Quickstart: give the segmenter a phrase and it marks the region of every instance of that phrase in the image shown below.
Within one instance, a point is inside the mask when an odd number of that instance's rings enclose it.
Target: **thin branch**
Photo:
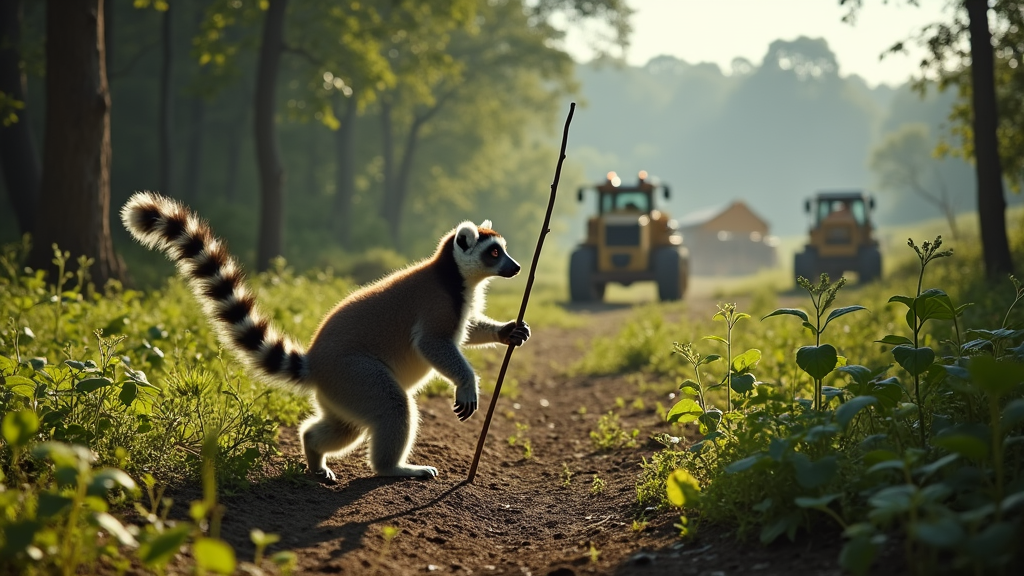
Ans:
[[[549,199],[545,216],[533,258],[520,310],[517,319],[517,323],[522,324],[530,295],[535,279],[536,270],[544,240],[549,231],[549,226],[565,154],[570,124],[575,110],[576,104],[572,101],[564,127],[559,157],[550,191]],[[499,396],[504,377],[515,346],[509,344],[494,389],[489,407],[479,438],[473,461],[466,482],[471,484],[475,477],[480,458],[488,430]]]

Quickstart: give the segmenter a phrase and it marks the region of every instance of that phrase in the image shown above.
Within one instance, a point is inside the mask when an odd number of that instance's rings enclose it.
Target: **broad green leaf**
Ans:
[[[788,438],[773,437],[770,441],[768,454],[775,462],[782,462],[787,452],[791,451],[792,441]]]
[[[700,492],[699,483],[688,471],[681,469],[676,469],[668,476],[666,491],[669,502],[678,507],[688,506],[693,507],[699,503]]]
[[[96,493],[100,495],[104,495],[108,492],[116,487],[120,487],[132,492],[137,489],[137,485],[133,479],[126,473],[120,469],[112,468],[104,468],[95,472],[90,487],[90,493]]]
[[[816,326],[806,321],[802,323],[802,326],[810,331],[811,331],[811,333],[816,335],[820,333]]]
[[[203,537],[197,539],[193,545],[193,554],[198,568],[221,574],[232,574],[236,566],[236,560],[234,550],[223,540]]]
[[[688,398],[684,398],[677,402],[670,410],[666,416],[666,420],[670,423],[678,422],[685,424],[695,421],[705,412],[695,400]]]
[[[850,313],[862,310],[867,310],[866,307],[858,305],[853,305],[835,309],[829,314],[822,328],[823,330],[829,323],[835,319]]]
[[[42,528],[42,523],[32,520],[23,520],[4,525],[4,534],[5,544],[1,550],[3,558],[12,558],[16,554],[24,551],[27,547],[31,545],[37,532]]]
[[[699,363],[698,361],[698,366],[715,362],[721,360],[721,356],[717,354],[710,354],[700,359]]]
[[[15,361],[4,356],[0,355],[0,374],[7,372],[12,373],[16,370],[17,364]]]
[[[707,335],[709,336],[705,336],[701,339],[715,341],[728,345],[728,341],[724,338],[720,336],[714,335]]]
[[[966,538],[966,534],[961,524],[951,517],[946,517],[930,522],[920,520],[910,525],[911,535],[917,540],[936,548],[950,548],[960,543]]]
[[[911,339],[904,336],[889,334],[879,340],[874,341],[877,343],[896,346],[898,345],[913,346],[913,342]]]
[[[990,524],[982,528],[979,533],[969,538],[964,544],[964,548],[975,558],[985,561],[1005,555],[1016,541],[1018,528],[1016,523],[1005,521]]]
[[[37,385],[34,381],[24,376],[18,375],[8,376],[3,379],[6,387],[10,388],[12,392],[29,399],[34,398]]]
[[[823,378],[833,370],[835,369],[838,361],[838,355],[835,348],[829,344],[824,344],[820,346],[806,346],[802,347],[797,351],[796,358],[798,366],[813,378],[819,380]]]
[[[744,373],[755,367],[761,358],[761,351],[757,349],[749,349],[741,354],[733,357],[732,370],[736,373]]]
[[[869,573],[871,567],[877,554],[877,545],[868,537],[859,537],[849,540],[844,544],[839,556],[839,563],[842,568],[857,576],[863,576]]]
[[[835,420],[841,427],[845,429],[858,413],[863,409],[879,401],[873,396],[859,396],[849,400],[838,407],[835,411]]]
[[[59,514],[71,506],[73,501],[71,498],[48,492],[43,492],[39,494],[38,502],[37,517],[41,519],[46,519]]]
[[[869,514],[870,519],[878,521],[887,521],[895,516],[904,514],[910,510],[916,489],[913,485],[904,484],[882,488],[867,500],[873,509]]]
[[[850,365],[837,368],[840,372],[847,374],[851,376],[855,382],[862,385],[866,385],[870,380],[872,374],[871,370],[864,366],[858,365]]]
[[[725,469],[726,473],[732,474],[742,472],[751,468],[759,462],[765,459],[765,454],[759,453],[736,461],[729,464]]]
[[[716,409],[713,409],[706,411],[698,417],[699,428],[701,433],[706,435],[717,430],[722,420],[722,412]]]
[[[697,382],[691,379],[688,379],[683,381],[680,385],[679,390],[683,393],[687,394],[696,395],[699,393],[698,386]]]
[[[889,303],[898,302],[903,304],[909,308],[913,308],[915,298],[907,296],[901,295],[893,295],[888,300]]]
[[[104,512],[95,514],[94,519],[98,525],[116,538],[123,546],[135,547],[139,544],[132,535],[121,523],[121,522],[111,515]]]
[[[976,384],[987,393],[997,396],[1002,396],[1010,392],[1024,380],[1024,364],[1013,362],[998,360],[990,356],[984,355],[971,358],[968,369]]]
[[[968,423],[950,426],[939,432],[933,439],[933,444],[946,450],[976,461],[983,461],[988,457],[990,450],[990,444],[991,432],[987,426],[979,423]]]
[[[254,544],[259,547],[264,547],[272,545],[280,541],[280,535],[271,533],[265,533],[261,530],[255,528],[250,531],[250,538],[253,543]]]
[[[121,391],[118,396],[119,400],[126,406],[130,406],[137,396],[138,392],[138,385],[134,382],[129,380],[124,382],[122,385]]]
[[[804,453],[795,453],[792,458],[798,483],[805,488],[816,488],[826,484],[833,479],[838,470],[838,459],[834,456],[827,456],[812,462]]]
[[[881,462],[885,462],[899,460],[899,455],[890,450],[882,449],[877,449],[865,453],[863,457],[864,464],[869,467]]]
[[[32,437],[38,430],[39,426],[39,421],[37,415],[31,410],[26,409],[15,412],[10,412],[5,415],[0,426],[2,430],[2,434],[7,443],[13,446],[20,447],[25,446]]]
[[[809,321],[807,313],[800,309],[790,308],[780,308],[761,318],[762,321],[770,317],[782,315],[790,315],[798,317],[805,322]]]
[[[83,393],[88,393],[104,387],[110,386],[114,384],[111,380],[103,377],[98,378],[92,378],[83,380],[77,383],[75,387],[76,391]]]
[[[803,496],[795,498],[795,503],[798,507],[805,508],[821,508],[826,507],[833,501],[842,495],[834,492],[834,494],[828,494],[817,497],[809,497]]]
[[[192,526],[187,523],[180,523],[141,544],[139,550],[139,558],[146,566],[164,566],[185,542],[192,530]]]
[[[763,544],[769,544],[783,534],[787,534],[791,540],[794,538],[796,530],[802,525],[802,516],[797,510],[784,516],[778,518],[764,526],[760,534],[760,539]]]
[[[914,475],[921,477],[922,479],[926,479],[940,469],[949,464],[959,459],[959,454],[955,453],[950,453],[932,462],[914,469],[913,471]]]
[[[735,393],[744,394],[751,392],[754,388],[756,380],[755,375],[748,373],[742,374],[733,374],[730,379],[730,387]]]
[[[1000,422],[1002,428],[1009,429],[1019,424],[1024,421],[1024,399],[1018,398],[1008,403],[1003,410]]]
[[[915,348],[909,346],[901,345],[893,348],[892,353],[897,363],[912,375],[917,376],[923,373],[931,366],[934,361],[935,357],[934,351],[929,347]]]

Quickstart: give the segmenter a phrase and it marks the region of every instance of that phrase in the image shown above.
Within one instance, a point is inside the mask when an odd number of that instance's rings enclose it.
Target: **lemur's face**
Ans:
[[[464,278],[471,280],[480,280],[495,276],[510,278],[518,274],[521,269],[520,265],[508,255],[504,238],[490,228],[491,223],[488,219],[479,226],[466,221],[457,228],[454,239],[456,261]]]

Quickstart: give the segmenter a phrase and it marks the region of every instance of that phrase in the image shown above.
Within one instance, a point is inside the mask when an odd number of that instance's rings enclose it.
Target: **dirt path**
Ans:
[[[411,462],[436,466],[440,477],[431,481],[372,478],[361,453],[330,463],[340,478],[337,486],[323,486],[285,475],[267,480],[246,493],[225,498],[224,534],[244,558],[252,558],[248,532],[254,527],[281,535],[281,543],[270,550],[291,549],[299,555],[300,574],[705,574],[788,573],[797,565],[799,573],[832,574],[838,548],[767,549],[710,533],[695,542],[681,543],[672,524],[678,518],[668,513],[655,517],[644,531],[634,532],[636,478],[641,457],[649,457],[658,446],[643,441],[663,425],[653,409],[656,397],[644,397],[646,409],[616,409],[624,429],[641,428],[641,446],[609,452],[596,452],[589,436],[601,414],[615,407],[615,397],[636,398],[638,386],[624,377],[565,377],[562,370],[583,355],[582,345],[598,334],[613,334],[632,311],[624,307],[605,307],[583,312],[588,321],[583,328],[537,330],[529,343],[512,358],[517,380],[518,398],[500,400],[474,484],[464,484],[482,422],[483,412],[462,424],[452,415],[449,397],[422,398],[420,434]],[[281,433],[281,450],[296,460],[301,453],[294,428]],[[524,458],[523,438],[530,440],[531,458]],[[398,534],[387,542],[384,528],[395,528]],[[593,489],[595,476],[604,484],[599,493]],[[489,353],[500,362],[500,349]],[[514,446],[507,440],[514,435],[520,437]]]

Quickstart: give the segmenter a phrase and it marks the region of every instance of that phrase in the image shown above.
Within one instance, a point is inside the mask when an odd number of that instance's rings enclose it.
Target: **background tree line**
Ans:
[[[378,0],[337,3],[324,0],[97,0],[73,8],[53,3],[0,0],[0,160],[4,175],[0,204],[0,242],[33,232],[32,267],[46,267],[53,242],[96,259],[94,280],[124,277],[111,237],[138,277],[147,274],[149,255],[131,244],[109,217],[134,189],[156,189],[184,200],[209,217],[242,258],[264,269],[277,254],[301,267],[334,265],[370,251],[389,263],[428,252],[438,235],[462,218],[491,218],[521,252],[528,251],[546,190],[564,100],[581,95],[585,113],[574,122],[567,186],[602,177],[607,170],[652,170],[675,185],[674,216],[726,196],[746,198],[784,234],[799,231],[799,199],[823,187],[865,187],[879,191],[886,221],[900,221],[916,203],[933,203],[935,212],[913,211],[915,216],[950,214],[986,202],[981,211],[993,272],[1009,269],[999,249],[999,228],[1005,235],[1003,183],[1020,188],[1024,117],[1021,112],[1023,2],[999,0],[972,21],[971,0],[956,3],[949,22],[937,23],[912,39],[930,48],[919,79],[901,88],[869,87],[859,78],[840,75],[840,64],[822,39],[799,38],[772,43],[760,64],[737,59],[729,75],[715,67],[660,56],[638,70],[607,56],[579,69],[558,45],[563,33],[553,21],[600,19],[621,47],[629,38],[629,9],[619,0],[431,0]],[[979,150],[975,169],[975,123],[994,119],[974,114],[971,27],[984,20],[991,38],[992,94],[998,101],[996,124],[985,129],[998,139],[997,167]],[[841,0],[853,17],[860,2]],[[563,227],[572,204],[562,202]]]

